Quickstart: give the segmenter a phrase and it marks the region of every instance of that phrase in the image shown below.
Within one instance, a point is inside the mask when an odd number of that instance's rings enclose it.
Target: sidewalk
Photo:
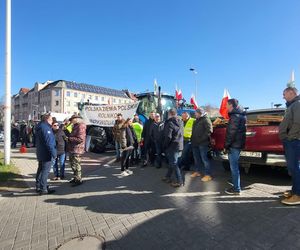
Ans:
[[[245,192],[239,197],[225,195],[223,191],[227,186],[226,181],[229,177],[229,173],[223,171],[218,163],[214,163],[215,178],[210,183],[201,183],[200,179],[191,179],[187,175],[185,187],[179,189],[175,189],[160,181],[166,170],[148,167],[144,169],[134,168],[134,176],[121,177],[119,166],[112,163],[106,164],[112,160],[112,154],[99,155],[95,154],[87,154],[83,160],[84,184],[77,187],[71,187],[67,181],[53,182],[57,192],[53,195],[39,196],[34,193],[34,189],[30,189],[4,197],[0,201],[0,249],[55,249],[65,241],[81,234],[99,235],[105,238],[107,245],[107,249],[292,249],[300,249],[300,207],[285,207],[278,202],[280,193],[288,188],[290,180],[285,177],[265,175],[241,176]],[[21,170],[30,187],[34,187],[34,175],[37,165],[33,151],[23,155],[13,151],[13,161]]]

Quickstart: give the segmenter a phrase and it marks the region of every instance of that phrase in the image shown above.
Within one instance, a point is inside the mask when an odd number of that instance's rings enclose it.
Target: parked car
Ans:
[[[265,165],[282,167],[286,167],[286,163],[284,155],[284,151],[282,143],[279,139],[278,132],[279,134],[279,125],[284,115],[285,109],[280,108],[272,109],[254,110],[246,112],[247,120],[246,142],[245,149],[241,151],[240,165],[245,168],[247,172],[252,165]],[[214,127],[214,131],[212,135],[212,146],[216,154],[215,159],[222,161],[224,168],[229,169],[228,155],[223,154],[226,129],[226,124],[223,123]]]

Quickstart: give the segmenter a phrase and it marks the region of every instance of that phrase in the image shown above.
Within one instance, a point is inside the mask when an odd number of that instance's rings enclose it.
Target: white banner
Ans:
[[[100,126],[105,127],[113,127],[118,114],[121,113],[124,119],[130,118],[134,118],[133,117],[136,112],[139,102],[135,102],[133,103],[126,104],[110,105],[104,105],[100,106],[86,105],[82,111],[81,114],[86,124],[91,124]]]

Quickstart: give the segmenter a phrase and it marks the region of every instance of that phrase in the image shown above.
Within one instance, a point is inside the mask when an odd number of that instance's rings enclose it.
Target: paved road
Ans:
[[[175,189],[160,181],[166,170],[149,167],[144,169],[134,168],[134,175],[121,178],[119,166],[111,162],[112,154],[99,155],[93,154],[87,154],[83,160],[85,181],[83,185],[76,187],[71,187],[67,181],[55,182],[57,192],[53,195],[37,196],[32,188],[22,192],[4,196],[0,201],[0,249],[54,249],[65,241],[80,234],[102,235],[105,239],[107,244],[107,249],[300,249],[300,212],[299,207],[287,207],[280,204],[279,199],[280,193],[288,188],[290,180],[284,173],[263,169],[251,171],[249,175],[242,175],[243,194],[239,197],[225,195],[223,191],[227,186],[226,181],[229,177],[229,173],[224,171],[218,163],[213,162],[214,174],[213,182],[201,183],[200,179],[190,179],[187,173],[186,184],[183,188]],[[22,154],[13,151],[14,162],[22,171],[30,187],[34,185],[33,175],[36,168],[36,163],[33,152]]]

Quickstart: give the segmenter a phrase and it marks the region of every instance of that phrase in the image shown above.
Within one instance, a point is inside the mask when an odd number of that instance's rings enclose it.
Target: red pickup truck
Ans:
[[[241,152],[240,161],[240,165],[245,168],[245,171],[248,172],[251,165],[265,165],[285,167],[286,165],[283,147],[278,135],[279,131],[279,125],[283,117],[285,109],[279,108],[274,109],[253,110],[246,113],[247,121],[246,143],[245,147]],[[214,151],[216,152],[215,159],[222,161],[225,169],[229,169],[228,156],[223,153],[226,129],[226,124],[222,123],[215,126],[212,136],[212,146]]]

